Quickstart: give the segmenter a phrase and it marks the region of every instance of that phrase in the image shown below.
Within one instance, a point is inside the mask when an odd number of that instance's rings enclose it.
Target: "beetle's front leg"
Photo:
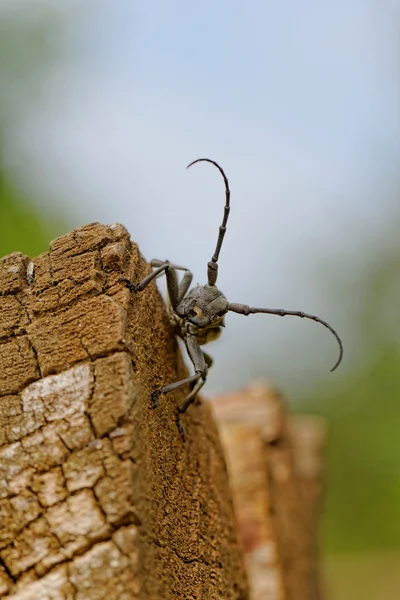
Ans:
[[[161,394],[166,394],[186,384],[194,383],[201,378],[205,379],[207,372],[207,364],[203,353],[195,336],[187,332],[184,339],[184,342],[190,358],[193,364],[195,372],[194,375],[188,377],[182,380],[163,386],[152,393],[152,398],[156,407],[157,405],[158,399]]]
[[[119,280],[127,286],[129,290],[136,293],[144,290],[152,280],[160,276],[165,272],[167,283],[168,294],[172,308],[175,310],[179,303],[186,293],[191,283],[193,276],[190,270],[185,267],[171,263],[168,261],[162,261],[157,259],[153,259],[150,264],[155,270],[138,283],[134,285],[129,279],[125,278]],[[185,271],[181,281],[178,283],[176,271]]]
[[[206,376],[209,368],[212,366],[213,360],[208,354],[203,351],[201,351],[207,366],[207,370],[204,376],[201,380],[197,381],[189,395],[185,399],[178,407],[177,422],[179,432],[182,434],[184,433],[183,427],[181,421],[181,415],[186,412],[188,408],[195,400],[197,395],[206,382]]]
[[[152,393],[153,403],[157,406],[159,395],[166,394],[188,383],[195,383],[194,387],[190,393],[178,408],[177,422],[180,433],[183,434],[183,428],[181,424],[180,415],[186,411],[188,407],[194,400],[200,388],[204,385],[206,378],[208,366],[206,365],[211,362],[209,357],[205,357],[195,336],[188,332],[184,339],[185,345],[195,370],[195,374],[182,380],[162,387]]]
[[[158,405],[158,400],[161,394],[167,394],[172,391],[184,385],[196,382],[202,376],[201,372],[196,372],[195,374],[182,380],[166,385],[152,392],[151,396],[155,407],[156,409]]]

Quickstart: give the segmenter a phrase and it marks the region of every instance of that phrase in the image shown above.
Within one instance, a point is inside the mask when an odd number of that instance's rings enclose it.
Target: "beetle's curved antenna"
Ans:
[[[245,315],[260,313],[271,314],[282,316],[295,316],[315,321],[321,324],[329,330],[335,337],[339,346],[339,356],[335,364],[330,371],[334,371],[339,365],[343,356],[343,347],[341,339],[335,330],[325,321],[316,316],[299,311],[291,311],[280,309],[254,308],[247,305],[239,304],[234,304],[228,303],[228,311],[230,311]]]
[[[215,250],[210,262],[208,262],[207,268],[208,278],[208,285],[213,286],[216,284],[218,273],[218,266],[217,262],[225,234],[226,230],[226,226],[230,210],[230,192],[228,180],[223,170],[217,162],[207,158],[200,158],[190,163],[187,167],[188,168],[196,163],[204,161],[213,164],[220,172],[224,180],[225,184],[226,200],[224,210],[224,215],[222,223],[219,229],[219,234]]]

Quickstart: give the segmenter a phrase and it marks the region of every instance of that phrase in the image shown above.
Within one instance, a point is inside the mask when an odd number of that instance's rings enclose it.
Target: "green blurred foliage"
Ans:
[[[60,223],[49,220],[44,214],[40,214],[28,200],[18,193],[10,181],[2,174],[0,164],[0,257],[15,251],[20,251],[29,256],[33,257],[47,250],[49,245],[49,241],[62,233],[66,229]]]
[[[62,224],[51,220],[31,203],[31,198],[19,191],[18,182],[8,174],[1,160],[3,155],[2,151],[12,139],[14,125],[22,121],[26,111],[41,102],[45,88],[41,83],[44,69],[55,62],[63,48],[60,26],[63,14],[60,6],[47,3],[34,3],[29,9],[22,3],[10,3],[1,7],[0,32],[0,257],[15,251],[20,251],[32,257],[48,249],[49,241],[66,231]]]
[[[359,319],[361,347],[359,353],[364,355],[361,367],[345,372],[341,379],[313,392],[302,404],[302,410],[320,414],[327,418],[329,425],[329,439],[327,455],[328,488],[326,497],[323,536],[325,548],[333,553],[355,553],[385,548],[400,548],[400,365],[398,291],[400,259],[391,257],[382,260],[381,264],[375,267],[370,275]]]
[[[325,577],[329,583],[329,600],[335,600],[385,600],[398,600],[400,596],[400,573],[399,569],[400,559],[400,551],[381,551],[377,553],[365,553],[352,556],[332,555],[325,559],[324,572]]]

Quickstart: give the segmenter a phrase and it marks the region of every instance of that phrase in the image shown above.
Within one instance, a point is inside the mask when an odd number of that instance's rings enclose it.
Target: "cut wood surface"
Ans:
[[[214,406],[229,467],[237,519],[248,571],[252,600],[321,600],[318,568],[317,543],[317,529],[320,510],[322,483],[322,453],[325,436],[325,423],[316,417],[289,417],[281,397],[274,389],[262,384],[255,384],[239,392],[222,395],[215,399]]]
[[[158,409],[152,407],[151,392],[162,384],[178,380],[187,375],[163,302],[153,283],[141,294],[133,294],[119,281],[122,276],[137,282],[151,271],[123,226],[91,224],[53,241],[48,252],[32,260],[17,252],[0,260],[0,597],[15,600],[67,600],[248,599],[248,594],[242,558],[238,543],[224,457],[209,405],[199,399],[184,416],[185,440],[177,433],[176,408],[188,390],[184,388],[161,398]]]

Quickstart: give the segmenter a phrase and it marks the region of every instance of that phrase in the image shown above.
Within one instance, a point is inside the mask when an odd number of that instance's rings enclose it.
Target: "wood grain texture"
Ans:
[[[214,406],[228,462],[240,535],[244,550],[249,577],[252,600],[321,600],[319,577],[317,543],[317,530],[321,506],[323,460],[322,455],[325,437],[325,426],[323,421],[313,417],[293,417],[288,415],[283,400],[276,390],[262,384],[255,384],[239,392],[222,395],[215,399]]]
[[[150,394],[157,387],[187,375],[161,298],[153,283],[141,294],[132,294],[119,281],[122,276],[137,282],[151,271],[122,225],[104,226],[96,223],[81,228],[50,243],[50,251],[32,260],[17,252],[0,260],[0,597],[15,600],[63,600],[202,599],[247,600],[248,594],[242,558],[238,542],[225,462],[210,406],[199,399],[184,416],[185,442],[177,432],[176,409],[188,390],[184,388],[160,399],[159,409],[153,409]]]

